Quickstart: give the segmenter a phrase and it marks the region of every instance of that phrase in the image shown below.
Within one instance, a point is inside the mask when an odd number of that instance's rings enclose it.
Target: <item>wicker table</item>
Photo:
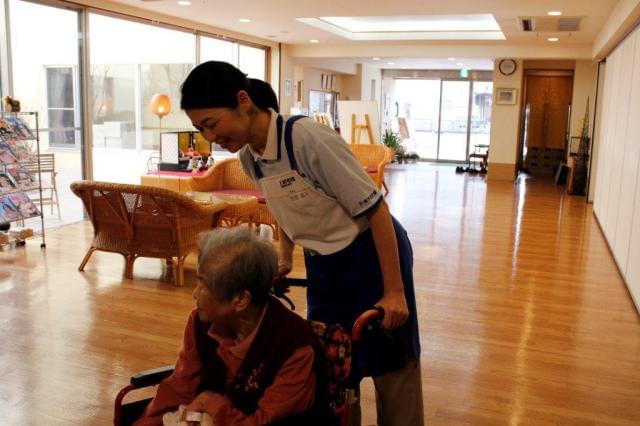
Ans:
[[[219,217],[218,226],[222,226],[233,227],[246,222],[251,228],[253,225],[253,218],[258,208],[258,201],[257,197],[246,195],[236,195],[213,192],[201,192],[189,191],[184,194],[197,202],[208,203],[217,203],[223,200],[228,206],[221,213]]]
[[[199,177],[205,175],[208,171],[203,171],[190,172],[184,171],[150,171],[145,175],[141,175],[141,185],[158,187],[172,190],[178,192],[184,193],[191,190],[189,183],[191,178],[195,176]]]

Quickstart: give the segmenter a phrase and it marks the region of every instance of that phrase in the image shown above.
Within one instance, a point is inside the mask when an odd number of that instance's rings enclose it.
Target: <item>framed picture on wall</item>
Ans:
[[[496,88],[495,102],[499,105],[511,105],[516,104],[517,98],[517,88]]]
[[[291,96],[292,94],[292,81],[289,79],[285,79],[284,91],[284,95],[287,96]]]

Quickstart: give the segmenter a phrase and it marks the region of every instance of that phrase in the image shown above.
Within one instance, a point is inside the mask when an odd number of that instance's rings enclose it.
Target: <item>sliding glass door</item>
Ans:
[[[469,101],[470,81],[442,81],[442,88],[439,140],[438,159],[443,160],[464,161],[467,157],[467,133],[469,114]]]
[[[405,118],[408,132],[408,140],[407,149],[415,150],[422,159],[443,161],[460,162],[466,161],[469,152],[473,152],[477,144],[489,145],[489,133],[491,122],[492,82],[480,81],[436,79],[411,79],[395,78],[394,96],[395,116]]]
[[[398,79],[395,82],[395,116],[400,117],[405,117],[412,145],[421,158],[436,159],[438,151],[438,138],[440,99],[440,80]]]
[[[60,211],[59,217],[56,208],[45,207],[45,227],[82,220],[83,214],[80,200],[71,193],[69,186],[71,182],[82,179],[82,147],[83,149],[81,75],[79,58],[80,12],[72,9],[47,6],[20,0],[10,0],[8,4],[10,22],[12,95],[21,102],[21,111],[38,112],[39,123],[40,150],[42,154],[53,154],[55,161],[55,180]],[[43,197],[50,197],[48,189]]]

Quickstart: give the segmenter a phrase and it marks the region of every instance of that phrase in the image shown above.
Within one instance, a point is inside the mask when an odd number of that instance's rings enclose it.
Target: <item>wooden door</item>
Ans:
[[[536,175],[536,170],[543,174],[550,174],[557,165],[557,162],[566,159],[566,152],[568,123],[572,94],[572,88],[573,78],[569,76],[554,76],[528,75],[527,80],[527,92],[525,110],[527,115],[525,119],[525,137],[527,153],[527,168]]]

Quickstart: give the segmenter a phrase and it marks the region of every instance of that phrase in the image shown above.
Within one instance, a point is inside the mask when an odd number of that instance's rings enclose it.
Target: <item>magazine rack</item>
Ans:
[[[45,234],[40,156],[40,149],[38,117],[38,112],[0,112],[0,224],[22,221],[40,216],[41,226],[41,248],[45,248]],[[39,190],[39,210],[30,199],[26,192]],[[20,243],[24,242],[25,234],[13,238],[15,242]],[[1,242],[7,243],[13,240],[4,238]],[[33,175],[37,172],[37,180]]]

